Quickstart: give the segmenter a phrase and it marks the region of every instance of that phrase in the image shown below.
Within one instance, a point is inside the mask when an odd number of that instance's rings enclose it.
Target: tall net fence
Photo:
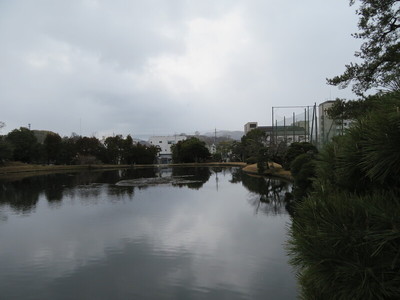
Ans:
[[[277,143],[284,142],[288,143],[297,142],[306,142],[317,143],[318,136],[317,135],[317,113],[316,104],[312,105],[306,106],[286,106],[272,107],[272,125],[271,123],[272,130],[271,143]]]

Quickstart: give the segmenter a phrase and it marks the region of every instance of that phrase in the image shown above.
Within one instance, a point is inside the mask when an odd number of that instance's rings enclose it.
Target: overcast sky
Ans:
[[[326,85],[326,79],[344,72],[344,65],[354,60],[353,55],[361,43],[350,35],[357,31],[358,18],[347,0],[159,0],[0,0],[0,121],[7,123],[1,134],[31,123],[31,129],[51,130],[68,136],[73,132],[84,135],[101,137],[105,135],[119,134],[135,136],[201,132],[214,130],[242,130],[247,121],[257,121],[264,126],[271,123],[271,106],[313,105],[335,97],[356,98],[351,92]]]

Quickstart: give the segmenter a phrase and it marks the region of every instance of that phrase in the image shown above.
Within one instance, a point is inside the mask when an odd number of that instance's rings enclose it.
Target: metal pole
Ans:
[[[293,112],[293,121],[292,125],[293,133],[293,141],[291,142],[295,142],[295,112]]]
[[[271,145],[273,145],[274,141],[274,107],[272,107],[272,125],[271,140]]]
[[[314,105],[315,113],[315,123],[316,139],[316,144],[318,147],[318,127],[317,123],[318,125],[317,118],[318,120],[317,115],[316,108],[317,110],[316,106],[316,102]]]
[[[310,141],[310,121],[309,123],[310,119],[309,110],[309,106],[307,106],[307,126],[306,124],[308,131],[308,141]]]
[[[313,141],[314,125],[315,110],[314,106],[313,108],[312,115],[311,130],[311,144]]]
[[[307,118],[306,111],[306,107],[304,110],[304,118],[305,116],[304,123],[304,139],[305,143],[307,140],[306,138],[307,134],[306,123],[307,125],[306,118]]]
[[[284,138],[285,144],[287,144],[287,140],[286,129],[286,116],[284,116]]]

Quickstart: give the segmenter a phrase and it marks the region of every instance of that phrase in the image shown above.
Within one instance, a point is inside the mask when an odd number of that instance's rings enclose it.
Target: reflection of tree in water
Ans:
[[[31,212],[35,208],[37,203],[39,199],[39,195],[43,190],[38,183],[37,180],[33,181],[28,178],[19,181],[10,183],[8,182],[0,182],[0,206],[8,205],[13,211],[24,214]]]
[[[129,178],[155,177],[155,168],[146,168],[144,169],[124,169],[95,172],[88,172],[80,173],[76,178],[75,184],[72,188],[65,191],[65,195],[72,197],[78,197],[84,201],[91,199],[98,199],[102,194],[106,194],[109,198],[110,201],[115,201],[127,197],[128,199],[132,199],[134,195],[134,187],[119,187],[115,186],[115,182]]]
[[[78,173],[62,173],[42,175],[10,180],[4,179],[0,181],[0,205],[8,205],[14,212],[26,214],[34,210],[42,194],[53,207],[60,207],[64,197],[87,199],[97,197],[104,193],[110,196],[116,196],[121,198],[126,196],[130,199],[133,197],[134,187],[115,188],[114,183],[127,176],[144,177],[142,176],[155,177],[155,170],[150,168],[141,170],[117,170],[101,172],[93,171],[86,171]]]
[[[211,175],[211,171],[210,168],[206,167],[176,167],[172,169],[172,176],[175,177],[185,176],[186,177],[190,180],[197,181],[195,182],[188,183],[182,184],[175,185],[181,187],[185,186],[189,187],[189,188],[198,190],[199,189],[209,180]]]
[[[286,213],[286,209],[287,205],[286,200],[286,195],[290,189],[290,183],[277,179],[272,178],[248,175],[240,170],[235,170],[232,174],[232,183],[242,182],[242,183],[252,194],[248,200],[251,205],[255,207],[255,212],[257,213],[261,211],[265,214],[272,214],[274,215]]]
[[[232,173],[232,180],[231,178],[230,182],[235,184],[238,183],[242,182],[242,178],[244,174],[243,173],[241,169],[239,168],[235,168],[234,170],[233,168],[231,175]]]
[[[127,179],[147,178],[149,178],[156,177],[159,171],[158,168],[150,167],[146,167],[148,168],[139,168],[129,169],[119,170],[119,176],[118,180]]]
[[[78,173],[73,173],[69,172],[28,177],[21,179],[16,179],[10,180],[4,179],[0,181],[0,206],[4,205],[8,205],[14,212],[26,214],[34,210],[41,196],[44,196],[52,207],[56,208],[62,206],[62,201],[65,197],[81,199],[83,201],[91,201],[96,198],[99,202],[101,197],[109,201],[118,201],[121,199],[133,199],[135,187],[131,186],[115,186],[116,182],[127,179],[148,178],[152,178],[162,176],[162,172],[157,168],[139,168],[137,169],[127,169],[104,171],[86,171]],[[184,176],[191,180],[196,180],[197,182],[183,184],[178,186],[187,186],[193,189],[199,189],[209,180],[211,173],[209,168],[186,167],[166,170],[166,172],[173,176]],[[147,187],[141,187],[138,189],[144,189]]]

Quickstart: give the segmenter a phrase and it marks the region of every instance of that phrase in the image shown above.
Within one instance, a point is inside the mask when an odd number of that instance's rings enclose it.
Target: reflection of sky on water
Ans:
[[[7,220],[0,223],[0,237],[3,242],[0,248],[0,264],[2,271],[0,278],[0,290],[16,298],[33,299],[123,299],[135,297],[143,299],[265,299],[271,293],[274,299],[294,299],[295,283],[283,249],[288,215],[254,215],[254,209],[247,200],[253,195],[240,184],[230,184],[231,174],[218,173],[218,182],[214,173],[200,190],[167,186],[136,189],[130,193],[109,193],[114,187],[107,184],[83,186],[68,190],[63,196],[61,205],[55,206],[41,193],[36,205],[35,211],[27,216],[11,214],[5,209]],[[84,197],[78,189],[88,189]]]

